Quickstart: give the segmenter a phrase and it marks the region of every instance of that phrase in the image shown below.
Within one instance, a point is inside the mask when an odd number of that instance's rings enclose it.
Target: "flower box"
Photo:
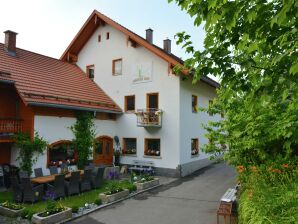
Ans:
[[[156,178],[155,179],[150,181],[144,182],[143,183],[139,182],[133,183],[136,185],[137,189],[137,191],[141,191],[155,186],[159,185],[159,180],[160,179]]]
[[[32,223],[37,224],[47,224],[58,223],[64,220],[66,220],[72,218],[72,209],[70,208],[65,208],[67,209],[63,211],[55,214],[50,215],[46,217],[42,217],[38,215],[42,213],[40,213],[34,214],[32,218]]]
[[[99,194],[99,198],[101,199],[103,203],[109,203],[119,200],[128,196],[129,195],[129,191],[128,189],[124,189],[123,191],[110,195],[108,195],[104,193]]]
[[[24,208],[20,209],[17,210],[8,208],[3,206],[0,206],[0,215],[6,216],[9,217],[15,217],[20,216]]]

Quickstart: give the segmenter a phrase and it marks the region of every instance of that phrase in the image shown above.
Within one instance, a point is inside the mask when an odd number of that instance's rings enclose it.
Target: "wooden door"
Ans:
[[[102,164],[106,165],[110,165],[113,164],[113,139],[107,136],[104,136],[97,138],[97,142],[94,147],[93,154],[93,160],[94,164],[98,165]]]

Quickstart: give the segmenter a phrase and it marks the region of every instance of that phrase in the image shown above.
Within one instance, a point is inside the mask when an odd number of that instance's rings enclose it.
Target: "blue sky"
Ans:
[[[203,44],[204,32],[201,27],[194,27],[193,20],[186,12],[182,12],[178,6],[173,3],[169,4],[166,0],[72,0],[0,0],[1,7],[0,20],[0,32],[10,29],[18,33],[17,42],[18,47],[53,57],[59,58],[70,42],[91,13],[95,9],[108,16],[122,25],[142,36],[146,35],[144,30],[150,27],[154,30],[154,43],[162,47],[162,41],[168,37],[173,40],[176,33],[181,31],[185,31],[191,35],[196,47],[202,50]],[[183,59],[187,57],[184,52],[180,47],[175,45],[175,41],[172,41],[172,52]],[[4,43],[4,33],[0,39],[0,42]]]

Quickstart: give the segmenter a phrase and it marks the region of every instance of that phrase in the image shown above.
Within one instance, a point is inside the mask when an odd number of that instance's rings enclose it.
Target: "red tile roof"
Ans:
[[[16,57],[8,55],[4,49],[4,45],[0,43],[0,81],[5,82],[13,82],[19,95],[27,105],[35,105],[85,110],[102,111],[121,112],[121,110],[109,96],[98,86],[86,76],[86,75],[78,66],[64,62],[63,61],[21,49],[17,48],[17,52]]]

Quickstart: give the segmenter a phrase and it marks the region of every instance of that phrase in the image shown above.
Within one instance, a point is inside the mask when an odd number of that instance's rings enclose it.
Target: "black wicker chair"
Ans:
[[[12,176],[11,178],[10,176],[11,187],[13,195],[13,198],[14,202],[21,203],[23,198],[23,191],[22,186],[21,186],[17,177],[18,176]]]
[[[34,171],[35,177],[40,177],[44,176],[43,173],[42,168],[35,168]]]
[[[53,185],[49,184],[47,184],[47,190],[53,193],[54,193],[54,199],[55,199],[67,196],[66,195],[65,192],[65,176],[62,174],[58,175],[56,175],[55,178]]]
[[[29,178],[29,175],[27,171],[20,170],[19,173],[19,177],[20,179],[25,178]]]
[[[98,167],[100,168],[95,168],[95,172],[92,173],[91,179],[91,183],[93,188],[98,188],[102,186],[103,182],[103,176],[105,168],[103,167]]]
[[[82,179],[80,185],[80,191],[82,192],[91,190],[91,179],[92,171],[91,169],[88,169],[84,170],[84,175],[83,173]]]
[[[58,174],[58,168],[55,166],[51,166],[49,167],[50,173],[51,175]]]
[[[34,187],[33,186],[31,183],[30,178],[21,178],[21,184],[23,191],[23,202],[31,202],[31,203],[35,202],[39,200],[42,200],[44,188],[43,189],[43,185],[38,185]]]
[[[72,195],[81,193],[80,192],[80,171],[74,171],[76,172],[72,172],[71,175],[69,182],[66,182],[67,195]]]

